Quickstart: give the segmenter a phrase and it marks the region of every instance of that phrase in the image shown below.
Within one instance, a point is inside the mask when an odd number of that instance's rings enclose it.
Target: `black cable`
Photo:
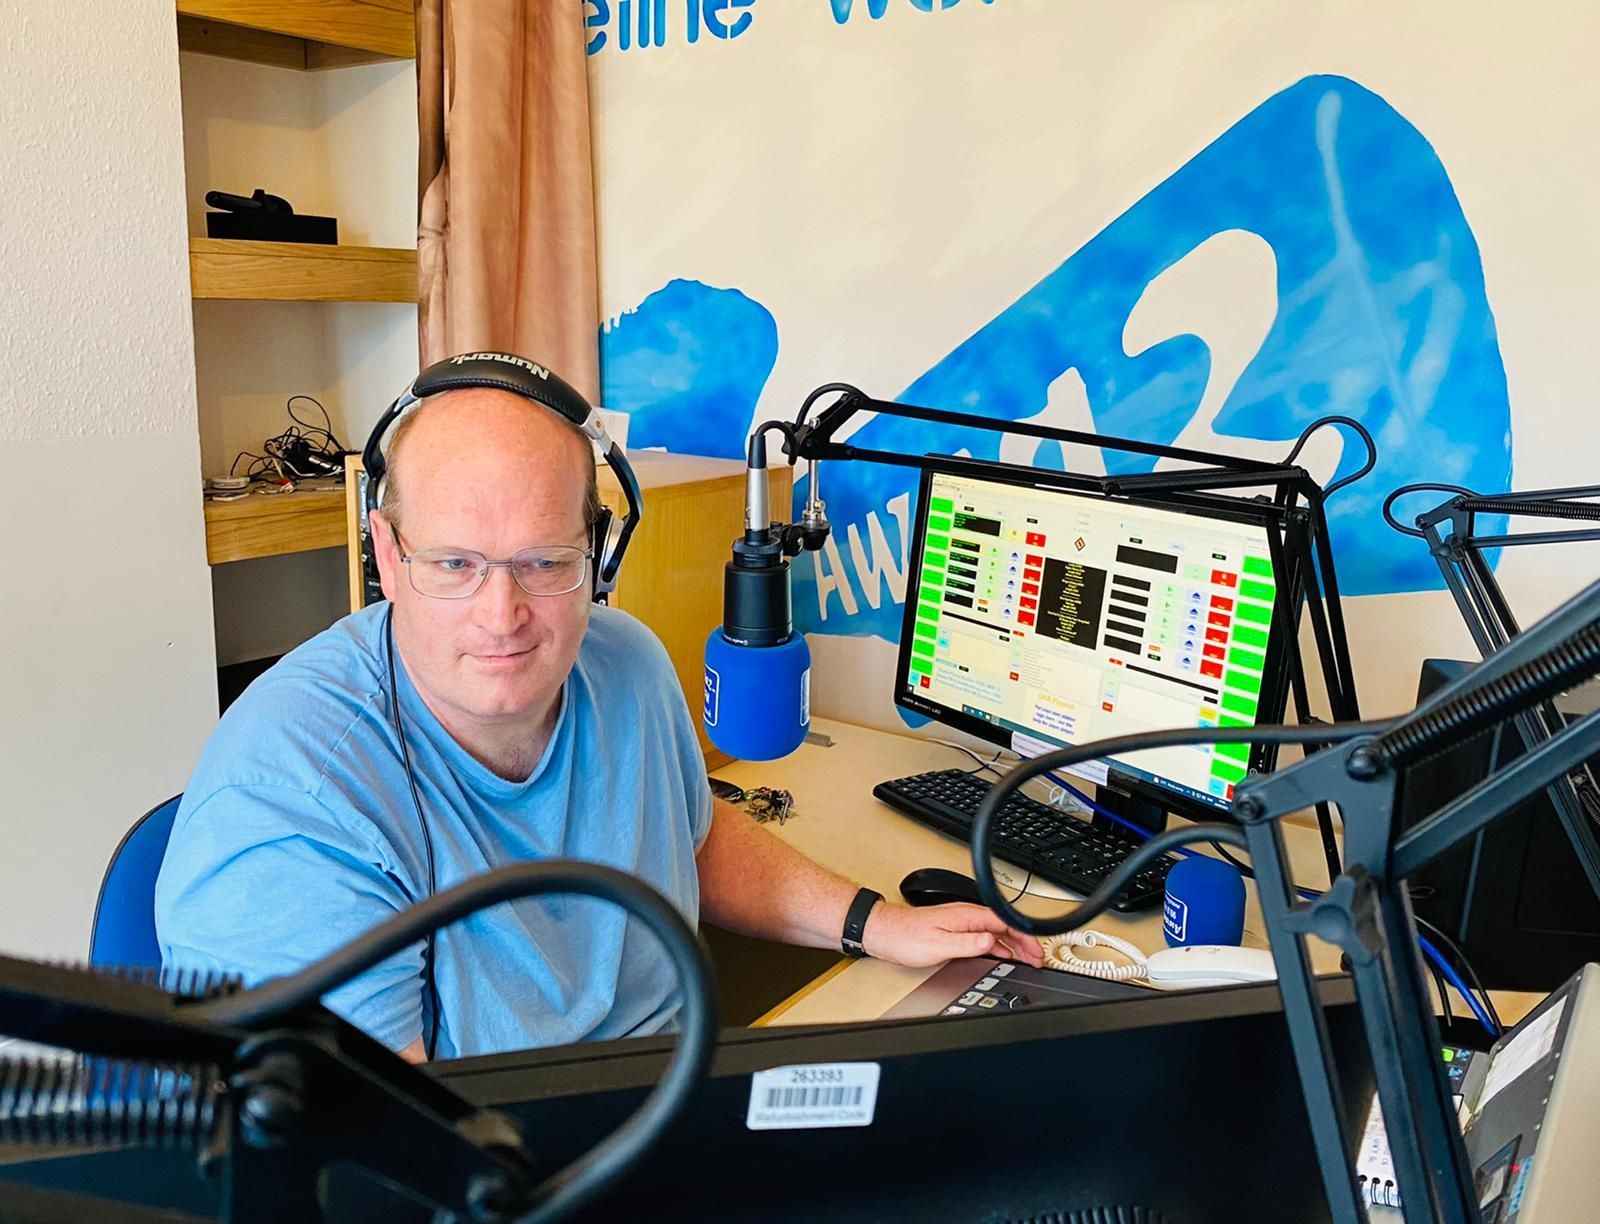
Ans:
[[[1218,843],[1211,843],[1213,848],[1223,860],[1227,862],[1241,872],[1247,878],[1254,878],[1253,867],[1237,858],[1224,846]]]
[[[331,430],[331,416],[325,406],[313,396],[302,394],[290,395],[286,403],[286,409],[292,421],[314,434],[321,433],[325,439],[323,447],[325,451],[330,449],[341,456],[347,449]],[[294,410],[294,403],[298,400],[304,400],[315,405],[323,413],[324,425],[319,427],[299,417]]]
[[[1340,424],[1348,426],[1356,432],[1365,444],[1368,452],[1366,461],[1358,470],[1345,477],[1330,484],[1321,491],[1324,500],[1338,490],[1364,477],[1374,469],[1377,461],[1377,449],[1372,435],[1362,423],[1349,416],[1335,414],[1320,418],[1312,422],[1302,431],[1290,452],[1283,462],[1283,467],[1291,466],[1313,433],[1326,426]]]
[[[1449,1000],[1448,985],[1441,971],[1424,957],[1422,959],[1434,983],[1438,995],[1446,1032],[1448,1032],[1454,1021],[1453,1015]]]
[[[950,743],[941,743],[941,746],[949,747],[963,753],[969,757],[977,764],[978,768],[965,772],[972,773],[981,772],[986,763],[977,753],[961,745]]]
[[[391,604],[385,623],[387,666],[392,720],[400,746],[405,770],[416,814],[424,839],[428,878],[427,895],[431,898],[437,891],[437,879],[435,853],[430,829],[423,808],[401,716],[396,674],[396,651],[393,630],[393,608]],[[435,1058],[442,1006],[436,978],[435,961],[436,944],[434,935],[431,931],[426,938],[424,950],[424,988],[429,1004],[429,1024],[424,1043],[424,1051],[430,1062]]]
[[[1141,733],[1066,747],[1022,761],[992,786],[978,807],[969,836],[977,888],[983,903],[1014,928],[1036,936],[1060,934],[1080,928],[1105,912],[1135,876],[1170,850],[1196,842],[1224,843],[1247,851],[1246,835],[1237,826],[1206,822],[1158,833],[1137,847],[1073,912],[1038,920],[1020,913],[1002,896],[992,871],[992,834],[996,816],[1007,798],[1029,780],[1045,773],[1063,770],[1087,760],[1158,748],[1221,742],[1292,744],[1341,742],[1388,729],[1391,721],[1307,726],[1259,726],[1252,728],[1191,728]]]
[[[282,476],[281,469],[275,459],[246,450],[238,453],[230,466],[229,475],[236,475],[239,461],[247,457],[252,461],[245,471],[246,478],[252,481],[264,479],[269,472],[275,471]]]
[[[537,895],[575,893],[619,904],[658,937],[676,971],[683,1000],[681,1031],[662,1079],[637,1110],[615,1131],[572,1164],[543,1181],[526,1199],[536,1207],[518,1218],[519,1224],[545,1224],[572,1212],[622,1176],[679,1115],[709,1068],[717,1036],[716,1004],[711,970],[695,934],[682,917],[660,894],[636,878],[604,865],[566,860],[549,860],[512,865],[475,877],[399,913],[304,970],[238,994],[180,1004],[190,1016],[221,1025],[264,1028],[306,1006],[432,932],[493,905]]]
[[[1451,952],[1457,966],[1470,982],[1494,1025],[1503,1032],[1507,1029],[1488,993],[1460,944],[1443,929],[1413,913],[1414,921],[1429,932]]]
[[[1419,538],[1425,538],[1425,533],[1419,528],[1405,526],[1396,519],[1393,512],[1393,505],[1400,498],[1409,494],[1422,491],[1447,492],[1464,497],[1477,497],[1475,492],[1462,486],[1432,482],[1418,482],[1398,487],[1387,496],[1381,507],[1382,517],[1389,526],[1400,533]]]
[[[823,395],[832,392],[838,392],[844,394],[862,395],[858,388],[848,384],[840,383],[828,383],[815,388],[805,399],[794,423],[796,428],[804,424],[808,414],[814,402]]]
[[[987,761],[974,751],[962,745],[951,742],[934,740],[935,743],[963,752],[977,763],[977,768],[963,771],[969,776],[989,771],[1000,773],[995,767],[1005,752],[1003,748],[992,758]]]

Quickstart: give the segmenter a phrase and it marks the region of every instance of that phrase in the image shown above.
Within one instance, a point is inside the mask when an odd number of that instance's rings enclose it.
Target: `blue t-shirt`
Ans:
[[[229,708],[207,745],[180,806],[156,890],[156,925],[166,966],[239,972],[250,985],[297,970],[428,895],[426,853],[390,711],[385,633],[388,604],[352,614],[284,657]],[[621,611],[597,606],[562,695],[557,723],[542,758],[524,783],[504,780],[462,750],[427,709],[401,665],[397,669],[401,714],[436,857],[438,890],[506,864],[561,856],[604,863],[632,873],[659,889],[693,926],[700,906],[695,854],[710,829],[711,801],[704,764],[680,686],[663,646],[643,625]],[[454,1057],[655,1032],[670,1024],[677,1007],[672,966],[648,931],[611,904],[573,895],[503,903],[441,930],[436,937],[436,982],[442,1005],[435,1057]],[[324,1003],[393,1048],[404,1048],[425,1032],[421,942],[327,996]]]

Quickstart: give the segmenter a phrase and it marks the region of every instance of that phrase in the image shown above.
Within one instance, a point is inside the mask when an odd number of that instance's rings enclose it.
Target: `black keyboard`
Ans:
[[[1080,817],[1018,793],[1011,794],[1001,810],[991,839],[994,854],[1052,883],[1084,895],[1091,893],[1140,844],[1133,834],[1099,829]],[[915,775],[881,782],[872,793],[888,805],[930,827],[970,844],[970,831],[979,804],[991,788],[987,782],[958,768]],[[1153,908],[1162,902],[1166,874],[1176,859],[1169,854],[1139,873],[1111,906],[1115,911],[1132,912]]]

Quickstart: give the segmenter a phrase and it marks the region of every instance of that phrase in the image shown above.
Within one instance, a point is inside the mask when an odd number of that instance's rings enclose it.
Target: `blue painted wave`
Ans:
[[[1343,590],[1354,595],[1437,588],[1439,576],[1425,549],[1385,528],[1377,511],[1386,492],[1402,483],[1433,478],[1492,492],[1507,489],[1511,467],[1511,406],[1477,243],[1438,155],[1418,131],[1379,96],[1344,78],[1317,75],[1280,92],[1240,120],[894,398],[1016,421],[1044,414],[1055,387],[1075,375],[1097,431],[1164,443],[1174,442],[1208,401],[1217,435],[1287,443],[1317,416],[1339,411],[1363,421],[1379,440],[1379,467],[1328,504]],[[738,292],[674,280],[601,336],[604,403],[635,412],[629,440],[691,453],[737,455],[776,355],[777,329],[766,309]],[[826,493],[837,548],[822,559],[823,586],[809,557],[796,564],[796,617],[806,631],[898,638],[899,599],[880,597],[904,570],[899,528],[915,488],[915,474],[864,463],[832,466]],[[1140,304],[1182,263],[1231,236],[1265,244],[1274,309],[1256,350],[1230,366],[1206,338],[1233,285],[1185,282],[1178,312],[1193,322],[1135,345],[1153,326]],[[863,447],[998,456],[998,439],[975,431],[878,418],[853,435]],[[1111,471],[1146,470],[1149,460],[1106,454]],[[1023,459],[1059,468],[1060,449],[1049,443]],[[1360,447],[1346,446],[1337,471],[1343,475],[1360,462]]]

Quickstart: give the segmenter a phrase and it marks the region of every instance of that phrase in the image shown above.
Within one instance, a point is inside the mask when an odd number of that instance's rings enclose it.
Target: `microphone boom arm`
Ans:
[[[734,543],[725,578],[723,640],[741,645],[787,640],[792,630],[787,561],[801,551],[821,550],[831,533],[818,485],[822,460],[857,460],[922,470],[934,468],[982,477],[1018,476],[1032,483],[1116,497],[1153,493],[1176,495],[1203,508],[1237,505],[1237,498],[1222,496],[1223,491],[1270,487],[1274,505],[1304,508],[1306,520],[1272,541],[1275,568],[1291,549],[1305,560],[1300,569],[1323,681],[1335,721],[1359,719],[1359,707],[1325,511],[1326,496],[1373,470],[1377,451],[1370,433],[1355,419],[1336,415],[1317,419],[1304,429],[1283,461],[1275,462],[871,398],[847,383],[828,383],[810,392],[793,421],[768,420],[754,429],[748,443],[746,533]],[[970,428],[991,434],[1012,435],[1188,463],[1195,467],[1114,476],[1050,470],[989,460],[901,453],[858,447],[834,440],[844,427],[862,413]],[[781,433],[790,464],[806,459],[811,477],[806,501],[799,524],[772,524],[766,485],[767,433]],[[1334,425],[1348,427],[1366,445],[1366,460],[1354,471],[1324,489],[1295,461],[1313,432]],[[1291,683],[1298,719],[1312,723],[1306,667],[1285,612],[1282,627],[1290,643]],[[1330,880],[1340,872],[1340,857],[1329,805],[1317,804],[1317,820]],[[812,408],[827,393],[837,396],[814,420],[808,418]],[[765,631],[766,638],[758,643],[751,625]]]
[[[1442,750],[1462,735],[1496,725],[1600,672],[1600,582],[1595,583],[1408,714],[1385,722],[1305,727],[1199,728],[1152,732],[1066,748],[1024,761],[993,786],[980,806],[971,833],[974,874],[982,900],[1008,923],[1037,935],[1082,928],[1108,909],[1118,892],[1153,860],[1179,845],[1217,840],[1249,850],[1324,1185],[1335,1224],[1362,1224],[1366,1217],[1356,1186],[1339,1079],[1305,941],[1311,934],[1339,947],[1349,960],[1407,1218],[1477,1224],[1480,1216],[1471,1170],[1447,1088],[1437,1072],[1438,1028],[1423,979],[1406,877],[1600,751],[1600,710],[1571,723],[1500,771],[1397,837],[1395,830],[1396,795],[1406,765]],[[1317,734],[1336,747],[1238,785],[1232,810],[1243,827],[1206,823],[1166,831],[1142,845],[1091,896],[1067,914],[1044,919],[1019,914],[1002,893],[992,871],[992,828],[1005,799],[1028,779],[1089,759],[1181,744],[1302,740]],[[1327,893],[1302,902],[1289,873],[1280,820],[1317,802],[1332,802],[1346,820],[1345,866]]]
[[[516,1219],[519,1224],[545,1224],[581,1207],[627,1171],[678,1115],[708,1070],[716,1038],[716,1006],[706,954],[682,916],[657,891],[621,871],[594,863],[548,860],[516,864],[471,879],[405,910],[306,969],[243,992],[224,986],[185,995],[100,972],[0,957],[0,1032],[97,1057],[81,1065],[0,1061],[0,1140],[59,1141],[114,1138],[131,1143],[175,1143],[200,1150],[201,1169],[220,1164],[224,1174],[224,1219],[233,1224],[320,1219],[322,1171],[335,1162],[350,1162],[462,1219]],[[677,973],[683,1003],[680,1036],[661,1080],[623,1125],[572,1164],[535,1183],[532,1158],[514,1121],[494,1111],[480,1110],[317,1002],[323,995],[432,931],[493,904],[551,893],[578,893],[619,904],[657,936]]]

